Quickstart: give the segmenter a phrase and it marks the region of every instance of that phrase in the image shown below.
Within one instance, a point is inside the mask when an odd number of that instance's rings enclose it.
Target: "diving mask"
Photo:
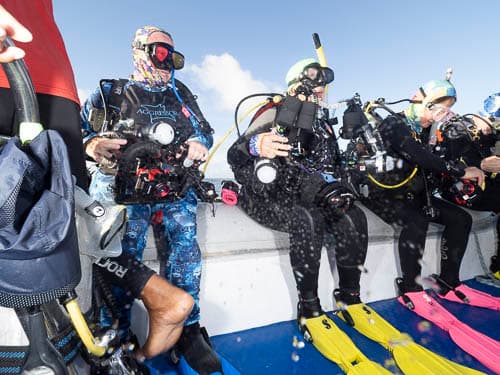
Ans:
[[[183,68],[185,60],[184,55],[174,49],[170,44],[162,42],[153,42],[155,43],[145,44],[143,47],[144,51],[146,52],[154,66],[158,69],[165,70],[173,70],[171,69],[179,70]]]

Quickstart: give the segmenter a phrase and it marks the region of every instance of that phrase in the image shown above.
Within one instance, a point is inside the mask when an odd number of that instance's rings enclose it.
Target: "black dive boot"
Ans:
[[[466,295],[459,290],[457,290],[451,285],[441,278],[436,274],[433,274],[428,277],[434,282],[435,286],[435,292],[442,296],[445,296],[448,292],[453,291],[454,294],[461,300],[465,303],[470,303],[470,302]]]
[[[321,307],[320,301],[316,294],[310,293],[304,293],[299,296],[299,301],[297,307],[297,318],[300,324],[300,319],[307,319],[317,317],[325,313],[324,312]]]
[[[200,327],[199,322],[185,327],[184,328],[182,334],[174,350],[183,355],[188,365],[200,375],[208,375],[216,373],[223,374],[221,361],[211,346],[208,335],[204,327]]]
[[[335,289],[333,293],[334,293],[334,297],[338,308],[337,314],[341,314],[345,322],[351,326],[354,326],[355,322],[347,310],[345,306],[363,303],[361,301],[359,292],[349,292],[339,289]]]
[[[422,286],[415,284],[414,285],[410,287],[405,283],[403,278],[399,277],[398,276],[395,280],[395,284],[396,290],[397,295],[401,297],[406,306],[412,311],[415,307],[413,303],[406,293],[423,291],[423,290]]]
[[[304,339],[308,342],[312,342],[312,337],[309,331],[306,326],[306,320],[311,318],[315,318],[321,316],[324,312],[321,307],[319,299],[315,293],[305,293],[299,296],[299,301],[297,305],[297,319],[299,331],[303,333]]]
[[[337,304],[352,305],[361,303],[360,294],[358,291],[354,292],[350,292],[343,290],[339,289],[335,289],[334,292],[334,297],[336,301]]]
[[[495,255],[491,257],[490,271],[494,274],[500,272],[500,260],[498,256],[496,255]]]

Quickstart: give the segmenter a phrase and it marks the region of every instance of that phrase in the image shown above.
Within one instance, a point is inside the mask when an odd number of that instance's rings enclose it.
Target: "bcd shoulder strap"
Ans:
[[[112,125],[115,121],[119,120],[120,111],[122,102],[125,96],[125,86],[129,80],[127,79],[104,79],[100,81],[101,93],[104,93],[103,86],[106,83],[111,83],[111,87],[109,92],[107,96],[103,95],[103,102],[106,109],[107,119],[108,123]]]
[[[189,88],[181,81],[175,78],[175,87],[182,99],[185,103],[193,112],[200,125],[202,131],[212,134],[214,132],[210,125],[204,116],[201,110],[198,105],[197,100],[197,96],[193,95]]]

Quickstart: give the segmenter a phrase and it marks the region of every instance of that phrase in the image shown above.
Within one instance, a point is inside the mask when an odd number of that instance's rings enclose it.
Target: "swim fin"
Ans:
[[[299,323],[299,329],[303,332],[305,340],[311,342],[322,355],[339,365],[344,372],[349,375],[365,375],[390,374],[392,373],[375,362],[369,360],[355,345],[351,340],[325,313],[319,316],[311,318],[302,318]]]
[[[460,365],[445,358],[429,350],[414,342],[411,337],[401,332],[389,323],[370,307],[364,304],[348,305],[344,310],[337,311],[338,316],[352,326],[359,332],[372,340],[377,342],[392,353],[396,363],[403,373],[407,375],[433,374],[448,375],[465,375],[482,374],[482,372]]]
[[[496,297],[484,292],[470,288],[468,286],[461,284],[453,290],[450,290],[447,294],[443,296],[439,294],[437,295],[440,297],[447,300],[460,303],[465,303],[469,304],[473,306],[482,307],[495,310],[500,310],[500,298]],[[466,298],[466,300],[459,298],[456,292],[461,292]]]
[[[474,306],[486,308],[494,310],[500,310],[500,299],[489,294],[469,287],[463,284],[458,285],[457,287],[453,287],[447,283],[437,275],[432,274],[430,278],[436,285],[438,290],[437,294],[440,298],[459,303],[467,304]]]
[[[240,375],[241,373],[231,364],[227,360],[221,356],[217,355],[219,358],[221,366],[219,370],[213,370],[216,372],[198,372],[191,367],[183,356],[180,357],[177,369],[178,369],[179,373],[183,375],[209,375],[207,374],[214,375]]]
[[[474,357],[484,365],[497,373],[500,373],[500,342],[497,341],[479,332],[459,320],[424,291],[419,292],[408,292],[398,298],[398,301],[422,317],[428,320],[449,333],[452,340],[465,351]]]

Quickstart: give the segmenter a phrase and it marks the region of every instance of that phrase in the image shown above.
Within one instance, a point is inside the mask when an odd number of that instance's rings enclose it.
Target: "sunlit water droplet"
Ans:
[[[422,321],[417,324],[417,328],[419,331],[420,332],[428,332],[431,328],[431,324],[427,321]]]

